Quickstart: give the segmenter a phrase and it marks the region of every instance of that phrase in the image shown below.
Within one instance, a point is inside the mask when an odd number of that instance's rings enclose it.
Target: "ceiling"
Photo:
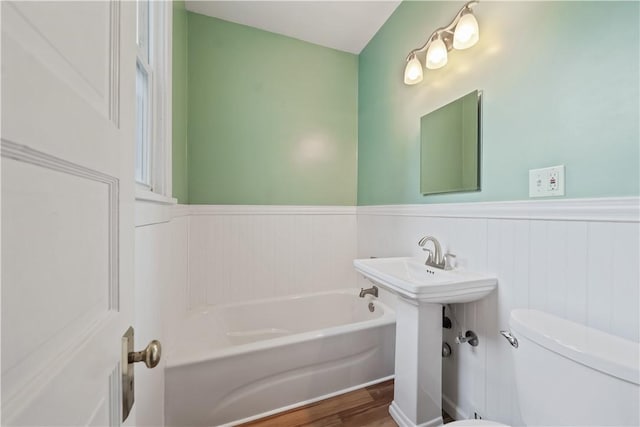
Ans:
[[[402,0],[380,1],[320,1],[308,0],[286,1],[208,1],[186,0],[187,10],[291,37],[312,43],[352,53],[359,54],[400,3]]]

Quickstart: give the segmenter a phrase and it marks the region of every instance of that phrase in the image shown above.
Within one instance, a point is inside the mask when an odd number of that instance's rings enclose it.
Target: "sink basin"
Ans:
[[[497,285],[497,280],[494,276],[457,269],[447,271],[426,266],[422,260],[408,257],[357,259],[353,261],[355,269],[375,283],[388,290],[406,298],[422,302],[442,304],[471,302],[482,298],[489,294]]]

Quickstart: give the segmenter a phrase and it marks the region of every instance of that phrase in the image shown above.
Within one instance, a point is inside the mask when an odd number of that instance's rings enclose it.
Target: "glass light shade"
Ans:
[[[426,68],[431,69],[437,69],[442,67],[446,65],[448,59],[448,55],[446,46],[444,42],[439,38],[433,41],[432,41],[428,49],[426,57]]]
[[[410,85],[417,84],[423,80],[423,75],[422,66],[420,62],[415,55],[407,62],[405,69],[404,78],[404,84]]]
[[[460,50],[469,48],[476,44],[479,39],[479,29],[477,20],[472,13],[467,13],[461,17],[457,25],[454,33],[453,46],[456,49]]]

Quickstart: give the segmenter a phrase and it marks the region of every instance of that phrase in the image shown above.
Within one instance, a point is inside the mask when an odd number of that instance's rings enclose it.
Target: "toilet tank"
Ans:
[[[513,349],[518,397],[523,421],[529,426],[640,426],[640,380],[639,376],[640,344],[618,337],[536,310],[517,309],[511,312],[510,325],[512,333],[518,340],[518,347]]]

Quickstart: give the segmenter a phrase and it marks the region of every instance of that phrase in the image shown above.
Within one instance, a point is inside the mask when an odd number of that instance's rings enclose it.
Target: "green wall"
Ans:
[[[422,45],[432,30],[449,22],[463,2],[410,2],[404,1],[359,56],[358,145],[358,205],[481,201],[528,199],[528,169],[566,164],[566,198],[639,195],[640,191],[639,108],[639,2],[482,2],[475,8],[480,27],[480,42],[469,50],[450,52],[448,65],[440,70],[426,70],[423,82],[414,86],[404,86],[402,78],[405,58],[409,51]],[[483,89],[483,160],[480,192],[425,196],[420,195],[420,117],[475,89]]]
[[[358,58],[354,55],[322,47],[283,36],[188,12],[188,202],[195,204],[249,204],[352,205],[356,204]]]
[[[172,124],[172,177],[173,197],[177,198],[180,203],[188,203],[187,160],[187,120],[188,116],[187,101],[187,12],[183,1],[173,1],[173,31],[172,98],[173,119]]]

